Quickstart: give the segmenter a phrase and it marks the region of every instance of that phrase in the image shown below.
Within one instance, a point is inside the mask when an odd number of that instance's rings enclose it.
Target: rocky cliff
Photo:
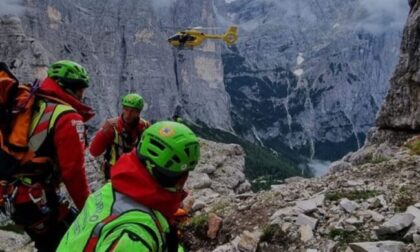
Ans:
[[[374,123],[375,116],[389,87],[389,79],[397,62],[403,25],[409,9],[406,1],[345,1],[289,0],[280,2],[273,1],[236,0],[232,1],[215,0],[214,8],[221,23],[239,23],[241,33],[237,45],[224,51],[225,84],[232,100],[232,114],[235,130],[242,135],[276,149],[283,145],[298,151],[309,157],[326,160],[334,160],[363,145],[368,130]]]
[[[18,77],[30,82],[34,80],[34,78],[44,78],[46,74],[46,70],[49,63],[47,50],[36,40],[27,36],[22,27],[21,20],[14,16],[0,16],[0,60],[8,63],[10,68]]]
[[[87,102],[95,108],[97,116],[89,123],[95,127],[107,117],[119,114],[119,100],[122,95],[130,91],[140,92],[147,102],[145,116],[150,119],[164,119],[172,116],[176,111],[195,121],[201,121],[212,127],[231,130],[231,123],[229,105],[230,101],[223,84],[223,70],[220,53],[221,47],[211,43],[201,50],[194,52],[189,51],[181,52],[172,48],[166,41],[168,36],[176,32],[176,28],[163,27],[164,18],[173,21],[175,14],[179,20],[194,19],[197,23],[213,25],[214,21],[213,12],[206,12],[210,9],[207,3],[194,4],[189,13],[178,13],[177,9],[184,6],[174,6],[161,20],[158,11],[163,11],[148,1],[128,1],[121,5],[119,1],[60,1],[25,1],[21,14],[22,26],[18,25],[15,16],[11,21],[3,20],[1,29],[3,48],[2,53],[8,54],[0,59],[14,66],[18,75],[25,81],[33,81],[33,70],[28,68],[33,57],[39,58],[36,66],[45,67],[54,60],[63,59],[71,59],[79,62],[87,68],[91,76],[92,86],[87,93]],[[21,51],[28,51],[34,54],[19,53]],[[41,46],[46,50],[39,50]]]
[[[277,150],[290,148],[311,158],[333,160],[363,145],[364,140],[389,86],[387,82],[396,63],[402,27],[400,15],[405,15],[406,3],[401,0],[391,4],[375,4],[371,6],[359,0],[346,1],[338,3],[329,1],[321,3],[316,0],[293,1],[289,0],[281,4],[273,0],[199,1],[128,1],[121,5],[118,1],[74,1],[70,3],[62,0],[52,2],[43,1],[24,1],[20,11],[23,34],[45,49],[39,64],[44,67],[54,60],[64,58],[74,59],[85,65],[92,74],[93,85],[87,94],[87,101],[97,110],[97,116],[90,124],[96,128],[104,118],[119,113],[119,96],[129,91],[137,91],[143,94],[147,102],[145,116],[151,119],[160,119],[169,117],[177,111],[196,122],[200,121],[210,126],[230,131],[233,127],[239,135]],[[236,22],[240,27],[240,38],[237,45],[227,49],[220,43],[208,41],[201,47],[194,50],[175,50],[168,45],[166,38],[182,28],[194,26],[225,26]],[[11,64],[22,59],[10,53],[4,60]],[[33,72],[17,65],[18,73]],[[11,52],[15,51],[13,43],[7,43]],[[25,81],[32,81],[32,77],[23,75]],[[205,32],[221,32],[211,28]]]
[[[380,111],[375,125],[381,128],[410,131],[420,131],[420,125],[420,51],[420,13],[417,11],[419,7],[419,1],[410,0],[410,4],[412,8],[405,28],[399,63],[391,80],[391,85],[390,90]]]

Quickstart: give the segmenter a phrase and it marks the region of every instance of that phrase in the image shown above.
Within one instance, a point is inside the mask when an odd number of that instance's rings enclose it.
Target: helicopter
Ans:
[[[235,43],[238,38],[238,30],[236,26],[229,26],[227,30],[224,34],[206,34],[200,31],[201,27],[189,28],[183,31],[178,32],[172,36],[168,38],[168,42],[173,46],[177,48],[187,48],[192,49],[202,44],[205,39],[220,39],[224,41],[228,45]]]

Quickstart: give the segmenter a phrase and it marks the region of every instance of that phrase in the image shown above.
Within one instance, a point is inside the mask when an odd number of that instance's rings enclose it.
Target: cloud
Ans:
[[[405,23],[409,11],[408,0],[360,0],[360,4],[365,12],[357,23],[357,27],[366,31],[374,33],[382,33],[386,31],[393,30],[401,30]]]
[[[0,0],[0,15],[18,15],[18,16],[22,15],[25,9],[23,5],[22,4],[22,0]]]
[[[308,165],[311,169],[315,176],[318,177],[325,175],[328,171],[328,167],[330,166],[332,162],[329,161],[315,160],[316,159],[309,161]]]

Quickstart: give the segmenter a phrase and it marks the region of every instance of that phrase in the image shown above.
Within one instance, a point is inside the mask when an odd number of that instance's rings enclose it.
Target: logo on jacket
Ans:
[[[160,129],[159,132],[159,133],[161,136],[170,137],[175,134],[175,132],[172,128],[168,127],[164,127]]]
[[[85,129],[83,121],[77,120],[73,120],[71,121],[73,128],[74,126],[79,137],[80,142],[84,144],[85,142]]]

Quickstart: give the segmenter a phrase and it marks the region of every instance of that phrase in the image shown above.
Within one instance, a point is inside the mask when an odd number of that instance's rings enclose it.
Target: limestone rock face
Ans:
[[[119,114],[120,97],[130,91],[140,92],[145,98],[147,105],[143,114],[148,119],[165,119],[178,112],[185,118],[203,122],[208,126],[232,131],[232,127],[242,136],[254,141],[261,141],[266,145],[275,149],[291,148],[310,157],[333,160],[363,145],[367,130],[371,125],[389,86],[388,81],[397,60],[402,27],[394,25],[385,32],[376,32],[356,27],[369,17],[364,5],[354,1],[344,1],[340,4],[328,2],[319,5],[317,1],[306,0],[301,3],[292,0],[288,0],[283,4],[265,0],[207,1],[161,1],[130,0],[122,4],[118,1],[74,1],[70,4],[65,0],[42,1],[25,1],[24,6],[26,10],[21,16],[24,33],[35,40],[34,50],[44,59],[32,69],[25,68],[19,60],[19,54],[14,53],[4,61],[10,64],[16,61],[17,70],[23,80],[32,82],[34,72],[45,76],[45,67],[54,60],[66,58],[81,62],[92,75],[92,86],[87,92],[86,102],[95,108],[97,115],[90,123],[93,129],[98,128],[105,118]],[[216,26],[221,24],[225,27],[229,23],[240,23],[240,38],[236,46],[228,49],[218,41],[206,41],[203,46],[193,50],[175,50],[165,40],[178,29],[167,27]],[[13,53],[16,44],[8,44],[12,49],[5,50]],[[39,46],[46,49],[46,54],[40,53]]]
[[[401,48],[400,59],[391,82],[390,90],[381,109],[376,122],[376,126],[383,128],[390,128],[402,130],[420,130],[420,57],[420,7],[418,1],[409,1],[412,8],[404,32],[403,42]]]
[[[46,74],[46,70],[49,63],[47,50],[36,40],[30,37],[28,37],[22,27],[22,24],[20,19],[14,16],[0,16],[0,61],[7,63],[12,71],[21,81],[28,82],[32,82],[36,78],[43,79]]]
[[[247,138],[262,142],[275,149],[281,149],[285,145],[307,156],[319,159],[335,160],[345,155],[348,151],[358,149],[363,145],[367,131],[374,123],[376,114],[380,107],[389,87],[389,80],[397,63],[403,28],[409,7],[406,1],[392,1],[394,9],[390,10],[393,14],[387,17],[379,6],[385,8],[385,4],[371,5],[365,1],[315,1],[311,0],[295,1],[237,0],[233,1],[215,0],[215,9],[224,23],[238,23],[240,28],[239,40],[236,46],[224,51],[225,73],[225,83],[232,100],[232,113],[234,120],[234,129]],[[409,88],[399,89],[402,93],[418,92],[413,84]],[[388,23],[384,25],[374,17],[376,12]],[[415,63],[412,58],[407,65],[417,72]],[[414,31],[408,36],[418,37],[418,31]],[[409,102],[412,109],[418,109],[413,101]],[[397,94],[394,98],[403,101]],[[401,115],[392,120],[398,121]],[[417,17],[412,15],[413,22]]]
[[[73,1],[69,3],[63,0],[53,2],[41,0],[24,2],[25,10],[20,18],[22,26],[16,17],[2,19],[0,24],[1,48],[2,60],[15,68],[17,74],[22,80],[32,82],[34,78],[34,72],[42,72],[45,78],[45,67],[55,60],[70,59],[79,62],[86,67],[91,77],[91,86],[87,91],[86,102],[95,108],[97,115],[89,124],[97,129],[106,117],[115,116],[120,113],[120,97],[128,92],[140,92],[145,99],[146,105],[143,115],[149,119],[159,120],[169,118],[175,113],[179,113],[185,118],[206,123],[209,127],[231,130],[231,122],[229,105],[230,100],[223,83],[223,68],[221,56],[221,45],[215,45],[196,51],[179,51],[171,47],[167,41],[167,37],[178,30],[169,30],[159,25],[165,19],[172,20],[175,15],[178,20],[194,20],[201,25],[214,26],[215,18],[208,1],[197,2],[189,12],[177,12],[176,8],[184,8],[181,3],[165,12],[149,1],[130,0],[122,4],[118,1]],[[190,26],[184,23],[179,25]]]

